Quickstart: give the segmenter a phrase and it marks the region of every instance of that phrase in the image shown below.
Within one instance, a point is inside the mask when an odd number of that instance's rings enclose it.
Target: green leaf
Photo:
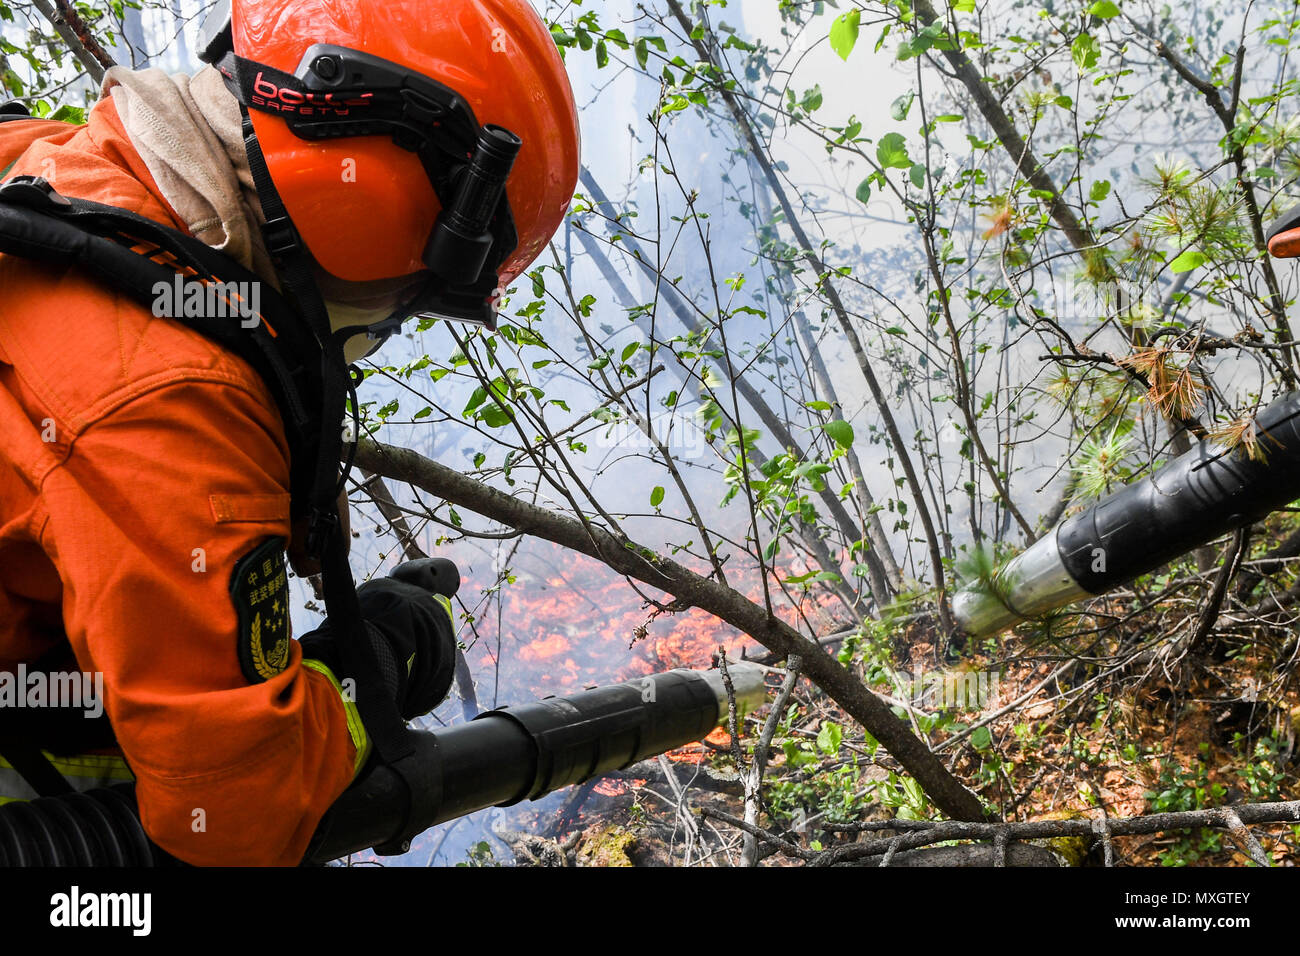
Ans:
[[[1096,66],[1100,56],[1100,43],[1088,33],[1082,33],[1074,40],[1071,47],[1072,58],[1080,71],[1085,72],[1092,69]]]
[[[983,726],[976,729],[971,735],[971,743],[978,751],[986,751],[992,748],[993,740],[992,735],[987,726]]]
[[[833,49],[842,60],[847,60],[858,40],[861,13],[857,8],[838,17],[833,21],[830,31],[830,43]]]
[[[912,164],[908,156],[904,137],[895,131],[882,137],[877,146],[877,160],[883,168],[909,168]]]
[[[60,106],[49,118],[58,121],[71,123],[75,125],[81,125],[85,123],[85,109],[64,104]]]
[[[871,194],[871,181],[872,177],[866,177],[858,186],[856,192],[856,198],[861,202],[865,204],[869,201]]]
[[[665,114],[686,109],[689,105],[690,101],[685,97],[677,94],[672,94],[665,102],[661,109],[661,113]]]
[[[916,35],[900,44],[897,57],[901,62],[917,56],[931,49],[946,50],[957,49],[954,41],[946,34],[944,22],[937,20],[915,33]]]
[[[850,449],[854,440],[854,431],[849,422],[838,419],[821,425],[822,429],[841,447]]]
[[[1090,200],[1098,202],[1103,201],[1109,194],[1111,188],[1111,184],[1109,180],[1102,180],[1094,182],[1090,190]]]
[[[468,416],[486,400],[487,394],[486,389],[480,386],[474,390],[469,401],[462,411],[462,416]]]
[[[665,489],[661,486],[655,486],[650,495],[650,506],[656,508],[663,502],[665,495]]]
[[[975,10],[975,0],[953,0],[951,9],[955,12],[973,13]]]
[[[830,756],[836,755],[840,749],[843,733],[841,728],[835,723],[829,720],[823,722],[817,737],[817,745],[819,750]]]
[[[1120,15],[1120,8],[1111,0],[1098,0],[1088,8],[1088,13],[1100,19],[1109,19]]]
[[[901,95],[892,101],[890,108],[890,115],[896,121],[900,122],[905,121],[915,96],[915,92],[909,92]]]
[[[926,169],[924,165],[918,163],[912,165],[910,172],[910,179],[914,186],[919,189],[924,188],[926,180]]]
[[[785,755],[785,766],[792,768],[796,768],[816,760],[814,755],[801,747],[797,740],[787,739],[781,744]]]
[[[761,437],[761,432],[757,429],[747,427],[743,429],[743,440],[746,448],[752,447]],[[726,440],[726,444],[730,446],[736,446],[740,444],[742,437],[734,428],[727,431]]]
[[[1188,249],[1175,258],[1170,264],[1171,272],[1180,273],[1188,272],[1204,264],[1207,260],[1207,256],[1198,250]]]
[[[486,426],[490,428],[495,428],[503,426],[507,424],[511,421],[511,415],[494,402],[484,407],[481,414],[481,419]]]
[[[830,471],[831,465],[813,461],[804,463],[795,468],[791,476],[795,479],[805,478],[814,489],[820,491],[824,486],[821,476]]]

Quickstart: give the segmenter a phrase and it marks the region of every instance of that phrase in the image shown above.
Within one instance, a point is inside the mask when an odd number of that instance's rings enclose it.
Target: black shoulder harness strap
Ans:
[[[341,432],[347,397],[356,384],[343,360],[341,335],[329,333],[327,317],[297,308],[255,274],[200,241],[148,219],[120,209],[60,195],[43,179],[23,176],[0,186],[0,253],[76,268],[149,307],[158,299],[159,283],[174,284],[178,275],[204,283],[260,283],[260,322],[245,328],[233,304],[224,317],[170,315],[246,360],[262,377],[280,409],[291,449],[291,491],[293,514],[310,518],[308,551],[321,559],[327,610],[335,628],[346,673],[356,683],[355,701],[378,758],[401,772],[413,750],[409,733],[382,679],[362,620],[337,511],[343,441]],[[293,258],[290,244],[273,243],[271,253],[298,273],[309,267]],[[273,228],[284,228],[273,209],[267,209]],[[406,773],[413,803],[422,797]]]
[[[240,322],[237,302],[229,301],[224,317],[178,315],[173,317],[247,360],[265,381],[280,409],[292,449],[314,449],[319,442],[320,381],[316,366],[320,349],[315,339],[301,327],[278,294],[248,270],[199,241],[146,218],[116,208],[59,195],[43,179],[20,176],[0,186],[0,252],[54,265],[74,265],[93,279],[112,286],[148,308],[158,300],[160,287],[171,287],[178,275],[205,283],[258,283],[262,309],[257,324],[249,329]],[[291,490],[307,491],[312,476],[299,471]]]

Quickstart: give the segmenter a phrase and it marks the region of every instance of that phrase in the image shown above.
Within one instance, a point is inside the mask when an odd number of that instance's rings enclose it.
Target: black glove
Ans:
[[[371,580],[357,590],[360,608],[381,674],[405,720],[428,713],[447,696],[454,676],[456,645],[449,597],[460,583],[453,564],[445,559],[423,559],[402,565],[388,577]],[[329,620],[300,639],[304,657],[321,661],[338,675],[343,662]]]

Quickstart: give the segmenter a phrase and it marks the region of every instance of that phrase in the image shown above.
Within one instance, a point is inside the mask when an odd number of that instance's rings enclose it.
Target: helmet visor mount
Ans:
[[[451,88],[397,64],[353,49],[320,43],[310,46],[292,75],[238,56],[232,50],[228,19],[200,56],[219,69],[233,94],[245,108],[279,115],[293,134],[308,141],[386,134],[397,146],[417,154],[441,207],[422,255],[429,274],[422,287],[388,318],[369,330],[379,338],[398,330],[404,320],[414,316],[431,316],[495,328],[500,269],[519,241],[504,186],[522,141],[500,126],[479,126],[470,105]]]

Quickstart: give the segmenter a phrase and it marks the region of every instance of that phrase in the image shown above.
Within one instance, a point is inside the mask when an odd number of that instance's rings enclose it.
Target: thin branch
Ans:
[[[905,831],[897,835],[841,844],[820,852],[797,846],[780,836],[753,826],[727,813],[713,809],[702,809],[702,814],[762,838],[812,865],[833,865],[930,845],[950,840],[971,840],[1003,842],[1070,837],[1094,837],[1098,835],[1098,819],[1045,820],[1005,823],[985,823],[942,821],[883,821],[881,827]],[[1256,804],[1106,819],[1104,827],[1113,837],[1205,828],[1227,829],[1237,838],[1244,840],[1248,855],[1260,865],[1268,865],[1267,855],[1256,839],[1245,830],[1245,825],[1281,822],[1293,824],[1300,820],[1300,801]]]
[[[50,23],[96,85],[101,84],[106,69],[116,65],[113,60],[90,34],[84,22],[65,0],[32,0],[33,4]]]
[[[927,539],[936,591],[936,605],[944,632],[951,632],[954,628],[947,602],[942,555],[932,515],[906,443],[900,431],[892,408],[878,380],[862,342],[851,322],[846,309],[831,279],[834,273],[817,253],[796,212],[769,157],[763,149],[752,122],[734,94],[725,84],[717,83],[716,90],[726,104],[753,158],[762,171],[786,218],[786,225],[793,233],[805,259],[817,277],[818,284],[837,319],[889,434],[893,451],[902,469]],[[694,28],[678,0],[668,0],[668,5],[701,61],[706,64],[720,77],[721,72],[710,50],[703,41],[692,38]]]
[[[745,821],[756,825],[761,807],[761,790],[769,752],[772,740],[784,714],[788,700],[797,682],[802,659],[797,655],[791,655],[787,663],[787,674],[773,702],[758,741],[755,747],[749,772],[743,779],[745,787],[744,800]],[[753,833],[746,833],[742,844],[741,865],[748,867],[756,866],[758,861],[758,843]]]
[[[394,500],[382,477],[360,468],[364,480],[362,486],[396,534],[403,551],[408,560],[418,560],[428,556],[418,544],[403,511]],[[472,720],[480,711],[472,674],[462,648],[456,647],[454,671],[457,690],[462,702],[462,711],[466,720]]]

